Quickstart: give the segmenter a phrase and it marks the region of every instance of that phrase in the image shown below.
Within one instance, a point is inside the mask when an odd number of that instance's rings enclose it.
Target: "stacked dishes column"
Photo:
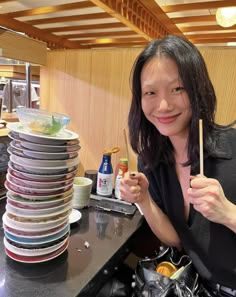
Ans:
[[[79,152],[80,148],[78,135],[70,130],[64,130],[56,136],[52,136],[36,135],[26,131],[17,123],[9,123],[8,127],[10,130],[9,136],[11,140],[8,150],[10,157],[6,179],[5,186],[7,190],[7,196],[6,211],[3,216],[4,239],[5,251],[8,256],[17,261],[29,263],[35,263],[49,260],[58,256],[67,249],[69,242],[70,227],[69,222],[69,216],[72,210],[73,186],[73,182],[77,172],[79,161]]]

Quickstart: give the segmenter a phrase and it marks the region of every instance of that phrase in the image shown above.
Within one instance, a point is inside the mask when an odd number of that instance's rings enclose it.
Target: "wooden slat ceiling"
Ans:
[[[213,0],[206,1],[162,0],[92,0],[88,1],[80,0],[24,0],[20,1],[8,0],[0,0],[0,26],[4,28],[23,33],[32,38],[46,42],[49,49],[57,49],[66,48],[70,49],[83,48],[88,48],[134,46],[144,46],[151,40],[155,38],[159,38],[169,34],[175,34],[184,35],[190,40],[197,45],[211,45],[218,46],[227,45],[228,42],[236,42],[236,25],[229,28],[223,28],[216,23],[215,13],[218,7],[236,6],[236,0],[217,1]]]

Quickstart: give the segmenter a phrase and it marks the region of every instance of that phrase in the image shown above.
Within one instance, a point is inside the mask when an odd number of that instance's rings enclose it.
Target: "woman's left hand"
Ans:
[[[231,224],[231,220],[236,214],[236,206],[232,203],[225,197],[224,192],[218,180],[199,175],[195,177],[191,177],[191,188],[189,188],[187,192],[190,204],[191,202],[194,208],[198,211],[205,217],[211,221],[228,226]]]

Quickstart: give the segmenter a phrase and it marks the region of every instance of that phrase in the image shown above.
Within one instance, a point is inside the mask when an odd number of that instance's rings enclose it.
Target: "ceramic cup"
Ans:
[[[75,208],[80,209],[88,206],[90,198],[90,195],[92,187],[92,182],[94,182],[90,179],[85,177],[78,177],[78,176],[74,178],[73,189],[74,190],[73,194],[73,198],[72,200],[73,204],[73,208]]]

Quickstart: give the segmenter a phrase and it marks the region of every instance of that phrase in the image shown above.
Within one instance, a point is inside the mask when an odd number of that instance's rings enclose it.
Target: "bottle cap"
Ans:
[[[104,150],[103,153],[105,155],[109,155],[109,157],[112,153],[116,153],[121,149],[118,147],[113,147],[112,149],[108,150]]]
[[[120,164],[124,165],[128,165],[128,159],[126,158],[120,158]]]

